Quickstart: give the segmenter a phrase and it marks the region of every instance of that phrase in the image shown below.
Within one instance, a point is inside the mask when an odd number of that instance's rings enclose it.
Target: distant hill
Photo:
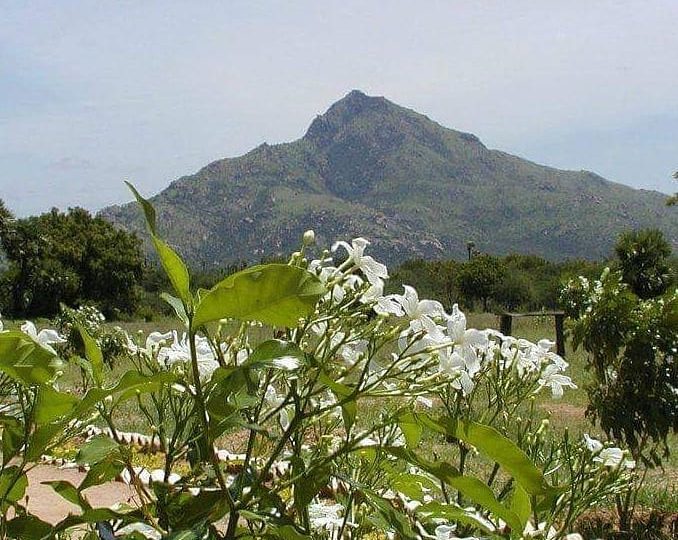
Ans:
[[[239,260],[259,260],[262,256],[290,252],[298,248],[303,230],[314,228],[321,246],[360,235],[370,239],[375,256],[391,264],[415,257],[463,257],[469,239],[482,251],[499,254],[511,252],[534,253],[554,260],[569,257],[598,258],[609,255],[617,234],[624,229],[653,226],[662,229],[673,244],[678,246],[678,210],[664,206],[665,194],[635,189],[609,181],[591,172],[565,171],[543,166],[503,152],[486,148],[476,136],[446,128],[424,116],[379,97],[372,97],[354,90],[315,119],[302,139],[286,144],[262,145],[242,156],[215,161],[191,176],[181,177],[153,198],[165,236],[194,266],[219,264]],[[100,214],[122,227],[143,232],[140,210],[133,204],[105,208]]]

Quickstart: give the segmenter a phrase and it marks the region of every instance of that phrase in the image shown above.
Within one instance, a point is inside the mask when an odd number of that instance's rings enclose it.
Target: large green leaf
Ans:
[[[190,291],[190,280],[187,268],[183,261],[175,251],[164,241],[157,235],[156,226],[156,218],[155,211],[149,201],[142,197],[132,184],[126,183],[134,195],[144,212],[145,217],[151,236],[152,241],[161,263],[176,293],[185,305],[190,308],[192,301],[192,297]]]
[[[103,435],[99,435],[86,442],[79,450],[76,458],[76,462],[81,465],[90,465],[98,463],[108,458],[111,454],[115,453],[119,450],[119,446],[114,440],[107,436]]]
[[[446,504],[442,502],[434,500],[423,504],[417,507],[415,511],[420,520],[425,521],[432,521],[437,524],[442,520],[461,523],[480,529],[487,533],[491,531],[486,520],[471,507],[471,509],[465,509],[452,504]]]
[[[272,326],[287,327],[295,327],[299,319],[312,313],[318,300],[325,292],[324,286],[316,276],[301,268],[280,264],[267,264],[253,267],[231,275],[219,283],[205,294],[196,308],[192,324],[194,330],[209,322],[225,318],[233,318],[245,321],[258,321]]]
[[[104,361],[102,352],[96,341],[86,330],[80,323],[77,327],[84,344],[85,354],[92,367],[92,375],[98,387],[101,386],[103,382],[103,377]]]
[[[78,488],[79,491],[83,491],[90,487],[98,485],[114,480],[122,471],[125,467],[124,462],[114,456],[111,456],[107,458],[91,465],[85,477]]]
[[[459,420],[455,422],[449,422],[445,424],[448,434],[454,436],[479,450],[482,454],[498,463],[528,494],[533,496],[546,495],[551,489],[541,471],[533,464],[525,453],[512,441],[492,427],[473,422]]]
[[[276,339],[272,339],[264,342],[257,346],[243,365],[249,368],[274,368],[288,370],[295,369],[306,360],[303,352],[295,343]]]
[[[526,523],[511,509],[503,505],[495,496],[491,489],[483,482],[477,478],[463,475],[451,464],[441,461],[431,462],[402,447],[385,447],[384,450],[392,455],[419,467],[423,470],[434,476],[459,492],[506,522],[515,532],[522,532]]]
[[[4,469],[0,474],[0,498],[4,499],[5,501],[14,502],[18,501],[24,497],[28,483],[27,475],[16,466],[12,466]]]
[[[26,386],[39,385],[53,379],[57,371],[62,368],[62,363],[54,353],[42,346],[25,333],[17,331],[0,332],[0,372],[4,372],[8,376]]]
[[[18,455],[24,442],[24,424],[18,419],[12,416],[11,415],[0,415],[0,426],[2,430],[1,434],[2,464],[7,465],[12,459]]]
[[[67,392],[60,392],[50,386],[42,386],[37,393],[34,411],[34,419],[37,425],[45,425],[71,413],[81,401],[77,396]]]
[[[79,489],[74,486],[69,482],[60,480],[50,481],[40,482],[44,485],[48,485],[59,495],[67,501],[77,506],[82,509],[87,509],[91,508],[89,504],[79,491]]]
[[[52,525],[41,520],[34,516],[29,514],[16,517],[6,523],[8,537],[23,540],[42,540],[52,537]]]

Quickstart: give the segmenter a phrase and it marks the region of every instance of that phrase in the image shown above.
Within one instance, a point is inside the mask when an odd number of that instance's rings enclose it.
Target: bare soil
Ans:
[[[80,509],[56,494],[50,486],[42,485],[41,482],[57,480],[67,481],[76,486],[80,485],[86,474],[75,469],[62,469],[47,465],[38,465],[28,472],[29,483],[26,496],[28,509],[43,520],[50,523],[55,524],[71,514],[80,514]],[[95,486],[84,491],[85,497],[96,507],[107,507],[124,502],[133,503],[135,495],[132,489],[122,482],[110,482],[99,486]]]

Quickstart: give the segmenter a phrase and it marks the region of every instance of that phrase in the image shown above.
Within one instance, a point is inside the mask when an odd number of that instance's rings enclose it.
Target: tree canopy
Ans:
[[[0,204],[0,241],[8,266],[2,277],[7,297],[3,299],[4,311],[13,316],[51,316],[58,311],[60,302],[70,305],[94,303],[108,316],[133,311],[137,301],[137,284],[142,275],[143,261],[140,240],[134,235],[117,229],[108,222],[80,208],[69,209],[66,213],[55,209],[42,215],[21,219],[12,219],[10,211]]]

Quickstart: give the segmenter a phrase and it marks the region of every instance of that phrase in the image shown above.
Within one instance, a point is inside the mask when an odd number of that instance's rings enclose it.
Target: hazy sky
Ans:
[[[244,153],[259,144],[289,141],[302,136],[313,117],[355,87],[422,112],[446,126],[477,134],[485,144],[555,167],[590,170],[628,185],[669,192],[676,189],[670,175],[678,166],[678,1],[464,1],[426,2],[365,1],[253,2],[93,1],[72,2],[0,0],[0,195],[18,215],[77,205],[93,209],[131,199],[121,181],[129,178],[145,193],[157,192],[175,178],[192,173],[213,160]]]

